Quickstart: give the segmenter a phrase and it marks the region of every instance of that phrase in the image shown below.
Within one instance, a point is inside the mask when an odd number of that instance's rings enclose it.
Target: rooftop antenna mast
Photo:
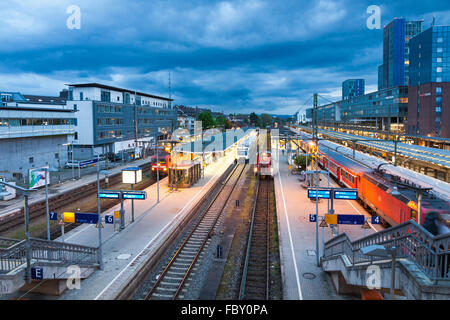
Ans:
[[[171,99],[171,75],[170,70],[169,73],[169,99]],[[171,104],[171,100],[169,102],[169,106],[170,110],[172,108]]]

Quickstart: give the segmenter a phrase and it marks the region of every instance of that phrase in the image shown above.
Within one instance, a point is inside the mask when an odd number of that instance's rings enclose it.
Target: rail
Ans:
[[[450,262],[450,233],[439,236],[434,236],[421,226],[411,220],[387,229],[386,229],[352,242],[346,232],[341,234],[325,243],[325,250],[322,259],[328,259],[340,255],[346,255],[352,265],[356,265],[364,263],[388,259],[383,257],[369,257],[364,255],[360,250],[361,248],[375,244],[382,245],[388,249],[396,246],[396,254],[398,258],[405,258],[415,263],[418,268],[425,273],[434,284],[443,283],[450,284],[450,275],[448,271]]]
[[[98,248],[85,246],[74,244],[51,241],[32,238],[30,239],[31,255],[31,259],[42,261],[61,262],[65,264],[71,264],[97,266],[99,261],[98,252]],[[9,247],[0,249],[0,274],[5,274],[17,268],[26,263],[26,240],[19,241],[19,240],[1,238],[0,243],[5,244],[9,242],[11,244]]]
[[[184,240],[173,255],[169,262],[161,273],[156,281],[150,290],[146,295],[144,299],[149,300],[158,288],[158,287],[177,258],[187,243],[195,232],[210,209],[218,198],[222,191],[225,187],[238,168],[236,163],[229,172],[229,170],[226,171],[226,176],[223,181],[219,182],[221,185],[218,191],[211,200],[207,199],[211,197],[211,196],[208,192],[198,203],[204,203],[204,201],[208,200],[209,203],[200,218]],[[204,239],[201,246],[187,270],[175,292],[173,299],[174,300],[178,297],[185,282],[194,265],[197,260],[200,253],[204,247],[207,239]],[[223,210],[234,188],[245,168],[245,164],[232,188],[232,190],[228,196],[223,206],[220,210],[218,216],[216,217],[212,226],[208,232],[210,235],[220,215]]]

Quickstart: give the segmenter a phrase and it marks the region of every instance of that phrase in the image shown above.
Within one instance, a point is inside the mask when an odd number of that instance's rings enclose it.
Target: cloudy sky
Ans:
[[[425,28],[429,27],[434,16],[438,25],[450,24],[450,1],[390,1],[320,0],[316,1],[290,0],[203,1],[195,0],[68,0],[0,0],[0,91],[19,91],[26,94],[58,95],[65,83],[97,82],[165,96],[169,94],[168,84],[169,71],[171,75],[172,96],[177,104],[204,106],[227,113],[256,111],[283,114],[292,114],[307,101],[314,91],[331,100],[339,100],[341,93],[341,81],[350,78],[365,78],[367,93],[377,89],[377,67],[382,61],[382,27],[395,17],[403,17],[410,20],[423,19]],[[369,5],[378,5],[381,10],[381,29],[368,29],[365,22],[371,14],[366,12]],[[66,11],[71,4],[80,7],[81,29],[67,29],[67,21],[71,14]]]

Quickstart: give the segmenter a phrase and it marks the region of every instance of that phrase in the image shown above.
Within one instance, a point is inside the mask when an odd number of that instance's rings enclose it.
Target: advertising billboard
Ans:
[[[29,180],[29,189],[35,189],[45,185],[45,171],[41,168],[37,168],[39,169],[30,169],[28,174]],[[48,186],[50,183],[50,179],[48,171],[47,173],[47,182]],[[45,168],[49,168],[49,166],[45,167],[42,167]]]

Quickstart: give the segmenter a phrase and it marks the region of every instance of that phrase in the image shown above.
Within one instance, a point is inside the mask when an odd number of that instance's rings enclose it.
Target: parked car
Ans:
[[[83,168],[86,166],[80,166],[80,161],[76,160],[72,161],[69,161],[65,163],[64,167],[67,168],[72,168],[72,167],[76,168],[80,167]]]

